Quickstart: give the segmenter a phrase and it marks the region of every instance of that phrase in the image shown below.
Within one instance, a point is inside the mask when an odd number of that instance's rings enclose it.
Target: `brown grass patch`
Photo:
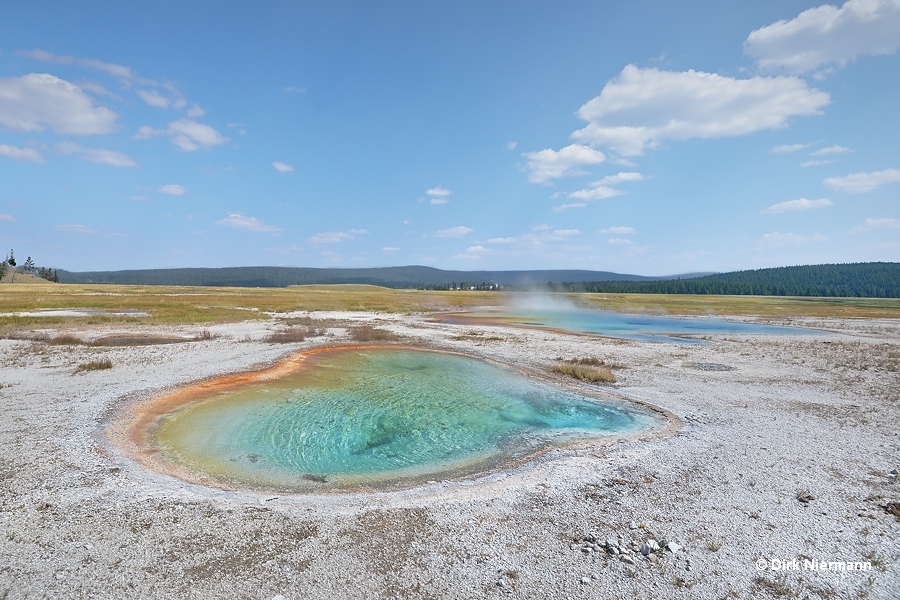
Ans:
[[[367,342],[376,341],[380,342],[391,341],[396,341],[402,338],[394,333],[383,329],[379,329],[368,325],[361,326],[353,327],[349,329],[350,336],[354,341],[361,342]]]
[[[110,359],[107,358],[101,359],[79,364],[75,369],[74,373],[112,369],[113,365]]]
[[[566,362],[552,366],[553,372],[568,376],[578,380],[591,382],[612,383],[616,383],[616,378],[610,369],[604,366],[588,365],[577,364]]]

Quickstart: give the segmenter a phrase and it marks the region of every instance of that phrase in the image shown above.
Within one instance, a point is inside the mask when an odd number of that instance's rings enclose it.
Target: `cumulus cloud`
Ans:
[[[398,247],[382,247],[381,250],[382,252],[390,254],[398,252],[402,249]]]
[[[484,243],[495,244],[510,244],[516,242],[517,238],[513,237],[497,237],[489,239]]]
[[[20,148],[12,145],[4,144],[0,144],[0,156],[20,161],[38,163],[44,163],[45,161],[44,157],[36,150],[29,148]]]
[[[135,92],[147,105],[157,108],[161,108],[165,109],[170,107],[170,100],[158,91],[153,89],[147,90],[142,89]]]
[[[436,231],[434,234],[435,237],[450,238],[455,238],[464,236],[474,231],[471,227],[460,226],[453,227]]]
[[[316,245],[329,244],[333,244],[354,239],[356,236],[368,233],[368,231],[364,229],[352,229],[347,231],[331,232],[322,232],[314,235],[307,239],[308,243]]]
[[[142,126],[132,139],[147,139],[162,136],[169,137],[173,144],[180,150],[188,152],[206,148],[211,148],[225,143],[229,140],[212,127],[190,119],[183,118],[172,122],[164,129],[155,129],[148,126]]]
[[[42,132],[48,128],[58,134],[77,135],[97,135],[110,133],[114,130],[118,116],[108,108],[95,105],[93,99],[72,83],[49,74],[31,73],[20,77],[0,78],[0,128],[24,132]]]
[[[505,148],[508,150],[514,150],[517,146],[518,145],[516,141],[510,141],[505,144]]]
[[[15,222],[16,220],[12,215],[4,213],[0,213],[0,221],[5,222]]]
[[[275,169],[281,173],[289,173],[294,172],[294,166],[278,161],[276,161],[271,164]]]
[[[241,229],[254,232],[269,233],[279,232],[283,229],[272,225],[268,225],[258,218],[244,215],[240,213],[230,213],[224,219],[214,222],[218,225],[232,228]]]
[[[801,235],[793,233],[783,233],[777,231],[765,234],[757,240],[758,245],[768,247],[776,247],[800,245],[815,242],[824,242],[828,240],[827,236],[821,234]]]
[[[555,212],[561,212],[572,209],[583,208],[587,206],[587,204],[583,202],[576,203],[565,203],[560,205],[554,206],[552,210]]]
[[[628,64],[621,74],[607,83],[599,95],[582,106],[577,115],[589,124],[571,135],[579,143],[609,148],[624,156],[638,156],[668,140],[707,139],[740,136],[768,129],[784,128],[791,117],[821,114],[822,108],[831,102],[828,94],[809,87],[805,81],[795,77],[759,77],[740,79],[691,70],[684,72],[667,72],[653,68],[643,69]]]
[[[773,214],[777,214],[785,212],[803,211],[834,205],[831,200],[824,198],[813,200],[806,199],[801,197],[797,199],[774,204],[763,210],[762,213]]]
[[[860,233],[882,229],[900,229],[900,219],[888,218],[869,218],[862,224],[852,229],[850,233]]]
[[[437,205],[446,204],[452,192],[448,189],[437,186],[438,187],[431,188],[426,191],[426,195],[430,198],[430,204]]]
[[[633,243],[631,240],[622,238],[612,238],[607,240],[607,243],[613,245],[632,245]]]
[[[809,167],[820,166],[830,164],[837,162],[835,159],[827,159],[825,160],[807,160],[800,164],[801,167]]]
[[[56,225],[54,229],[65,232],[89,235],[97,234],[98,231],[81,224],[64,224],[60,225]]]
[[[604,177],[597,181],[590,183],[591,188],[579,190],[568,194],[569,197],[586,201],[601,200],[623,195],[626,193],[616,188],[610,187],[623,182],[644,180],[644,176],[636,172],[620,172],[618,174]]]
[[[599,233],[604,235],[609,234],[624,235],[628,235],[636,233],[636,229],[632,227],[626,226],[615,226],[599,230]]]
[[[523,154],[528,160],[527,168],[530,172],[529,181],[536,183],[547,183],[552,179],[586,174],[580,167],[598,164],[605,160],[604,154],[592,148],[583,145],[573,144],[556,151],[549,149],[534,152],[530,152]]]
[[[304,94],[308,91],[304,88],[300,87],[291,85],[283,86],[283,91],[286,93],[291,93]]]
[[[893,54],[900,46],[900,0],[850,0],[839,8],[828,4],[806,10],[791,20],[781,20],[751,32],[744,44],[744,53],[756,60],[761,69],[777,69],[792,73],[802,73],[815,70],[824,65],[842,66],[860,56]]]
[[[856,173],[841,177],[835,177],[827,178],[823,181],[823,185],[835,190],[850,193],[864,193],[869,192],[883,185],[900,181],[900,170],[893,168],[883,170],[874,172],[864,172]]]
[[[779,145],[774,147],[770,149],[770,152],[775,154],[782,153],[791,153],[803,150],[809,147],[809,144],[797,143],[798,144]]]
[[[56,149],[60,154],[74,155],[86,161],[117,167],[124,167],[131,168],[139,166],[136,162],[125,154],[116,151],[103,149],[87,148],[68,141],[64,141],[56,144]]]
[[[847,153],[852,151],[850,148],[839,145],[834,145],[828,147],[819,149],[810,153],[810,156],[818,156]]]
[[[158,192],[169,195],[177,196],[181,196],[185,194],[186,189],[183,185],[177,184],[167,184],[158,188]]]

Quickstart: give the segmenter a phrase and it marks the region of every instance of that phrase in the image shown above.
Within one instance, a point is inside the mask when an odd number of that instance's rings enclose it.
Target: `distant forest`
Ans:
[[[560,285],[549,285],[553,289],[572,292],[675,294],[756,295],[773,296],[865,297],[876,298],[900,298],[900,263],[873,262],[875,263],[834,264],[772,268],[654,281],[597,281],[567,282]]]
[[[61,283],[112,283],[117,284],[254,287],[283,287],[307,284],[368,284],[394,288],[444,290],[495,290],[518,291],[539,289],[574,292],[800,296],[900,298],[900,263],[874,262],[783,267],[715,274],[698,273],[658,277],[649,277],[598,271],[574,270],[486,271],[450,271],[421,266],[344,269],[273,267],[195,268],[86,272],[52,271]]]

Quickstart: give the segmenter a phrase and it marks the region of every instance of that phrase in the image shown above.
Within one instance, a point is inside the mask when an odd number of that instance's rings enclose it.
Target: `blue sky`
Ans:
[[[30,255],[38,265],[72,270],[259,265],[358,267],[417,264],[457,269],[581,268],[653,275],[821,263],[900,260],[900,0],[855,0],[835,5],[800,1],[470,2],[169,2],[58,2],[6,0],[0,7],[0,248],[13,248],[20,262]]]

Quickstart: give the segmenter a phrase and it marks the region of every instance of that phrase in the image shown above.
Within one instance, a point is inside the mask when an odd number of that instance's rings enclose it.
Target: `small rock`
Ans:
[[[655,552],[659,550],[660,550],[660,545],[656,540],[652,539],[651,539],[647,541],[647,545],[651,552]]]
[[[619,556],[619,560],[629,565],[634,565],[635,563],[634,559],[632,559],[629,555],[625,554],[620,554]]]
[[[638,529],[638,526],[636,522],[634,521],[633,521],[629,524],[629,528],[630,530],[634,530]]]
[[[589,533],[585,536],[584,541],[592,543],[596,543],[597,537],[595,533],[591,532],[592,533]]]
[[[610,539],[607,539],[605,542],[605,547],[608,549],[617,545],[617,543]]]
[[[570,544],[570,550],[575,550],[579,548],[578,544],[574,543]]]
[[[657,558],[657,554],[654,553],[650,553],[647,557],[650,562],[652,563],[656,563],[658,559]]]
[[[667,542],[666,546],[672,553],[676,553],[680,551],[683,547],[679,544],[674,542]]]
[[[591,574],[591,579],[595,580],[599,580],[600,579],[600,575],[597,573],[595,572]]]
[[[650,549],[647,543],[641,545],[640,549],[640,553],[644,556],[648,556],[650,553]]]
[[[584,546],[582,549],[582,552],[587,553],[593,553],[594,551],[592,547],[588,546]]]
[[[580,579],[580,583],[584,585],[591,583],[591,578],[589,577],[583,577]]]
[[[496,586],[501,587],[505,587],[505,581],[502,579],[498,579],[496,582]]]
[[[607,552],[612,555],[616,555],[620,554],[620,551],[618,547],[614,545],[607,547]]]

